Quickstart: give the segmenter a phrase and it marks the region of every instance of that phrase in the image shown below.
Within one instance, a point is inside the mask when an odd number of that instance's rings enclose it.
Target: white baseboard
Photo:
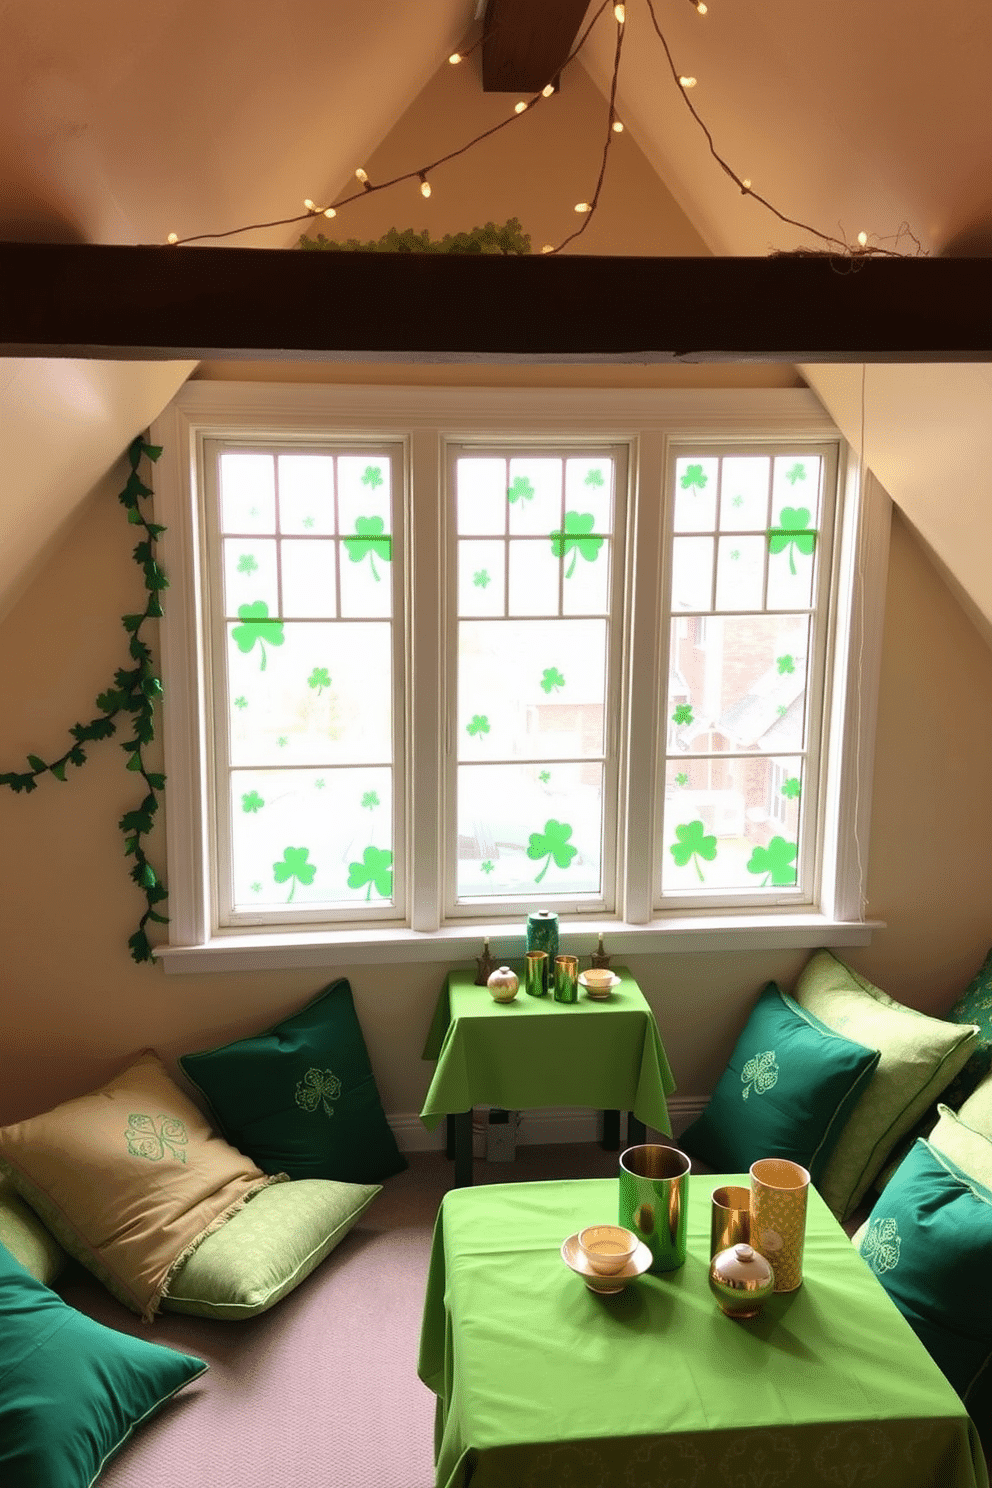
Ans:
[[[601,1134],[601,1114],[591,1108],[542,1108],[522,1112],[517,1132],[517,1144],[522,1145],[585,1143],[598,1141]],[[428,1131],[416,1113],[397,1113],[389,1116],[388,1120],[401,1152],[437,1151],[444,1148],[446,1122],[442,1119],[432,1133]],[[678,1136],[705,1108],[709,1096],[687,1096],[673,1095],[667,1102],[674,1135]]]

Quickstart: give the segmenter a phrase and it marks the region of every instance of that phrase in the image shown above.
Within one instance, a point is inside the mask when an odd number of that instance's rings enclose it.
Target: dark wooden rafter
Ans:
[[[514,92],[533,95],[555,80],[569,53],[587,9],[589,0],[488,0],[483,25],[482,68],[483,90],[487,92]]]
[[[769,361],[774,362],[992,362],[992,259],[866,258],[860,262],[816,256],[678,258],[366,254],[228,248],[0,243],[0,356],[89,357],[108,359],[263,359],[573,362]]]

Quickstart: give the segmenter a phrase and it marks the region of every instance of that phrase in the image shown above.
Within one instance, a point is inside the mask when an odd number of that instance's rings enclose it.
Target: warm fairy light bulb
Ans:
[[[699,0],[696,4],[697,13],[701,16],[707,15],[708,6],[704,3],[704,0]]]
[[[364,168],[358,167],[355,172],[355,178],[365,185],[369,178]]]
[[[314,201],[312,199],[306,198],[303,203],[304,207],[307,211],[312,213],[317,211]]]
[[[178,243],[178,235],[174,232],[170,232],[167,237],[167,241],[170,245],[174,245]]]
[[[551,97],[555,92],[554,84],[548,83],[542,90],[542,95],[545,99]]]
[[[554,246],[551,244],[544,244],[542,247],[542,254],[548,254],[554,252]]]
[[[625,22],[625,4],[619,3],[614,5],[614,15],[617,22],[622,26]]]
[[[425,199],[431,197],[431,187],[424,173],[420,171],[419,178],[421,183],[420,188],[421,194]]]
[[[618,120],[614,120],[612,124],[612,130],[617,133],[622,133],[624,129],[624,126],[622,122]]]
[[[863,248],[867,246],[868,240],[868,236],[866,232],[862,231],[858,233],[857,241],[859,246]]]
[[[745,191],[749,191],[751,188],[751,180],[748,178],[744,178],[742,182],[742,189]]]
[[[324,218],[331,219],[337,216],[336,210],[332,206],[323,211]]]
[[[520,101],[515,106],[515,113],[519,115],[524,112],[529,107],[526,101]]]
[[[450,64],[457,65],[462,59],[462,54],[456,51],[449,56],[448,60]]]
[[[583,214],[588,213],[591,209],[591,204],[587,202],[580,202],[575,205],[574,209],[576,213]]]
[[[697,83],[697,79],[692,76],[679,76],[679,84],[685,89],[689,89],[695,87]]]

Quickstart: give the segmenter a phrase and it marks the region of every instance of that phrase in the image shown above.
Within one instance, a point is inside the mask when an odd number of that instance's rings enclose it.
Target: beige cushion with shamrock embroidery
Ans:
[[[0,1168],[68,1251],[97,1276],[120,1301],[150,1321],[172,1275],[206,1235],[224,1223],[254,1193],[285,1176],[268,1177],[213,1130],[201,1112],[175,1084],[154,1051],[145,1051],[136,1061],[98,1089],[40,1115],[0,1129]]]
[[[872,1077],[847,1120],[817,1185],[824,1200],[841,1222],[850,1217],[901,1136],[908,1132],[969,1059],[979,1031],[976,1026],[945,1022],[900,1004],[838,959],[830,950],[816,951],[801,974],[793,993],[794,1000],[829,1028],[880,1052],[880,1059]]]

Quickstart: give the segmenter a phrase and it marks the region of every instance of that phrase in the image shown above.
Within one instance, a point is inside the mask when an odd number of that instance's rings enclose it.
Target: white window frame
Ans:
[[[445,578],[448,529],[443,475],[447,443],[503,441],[624,443],[630,447],[630,490],[623,575],[625,647],[621,708],[615,723],[619,744],[616,909],[583,916],[559,910],[572,947],[588,955],[601,931],[614,954],[866,945],[876,927],[864,914],[874,741],[890,516],[889,497],[847,457],[838,501],[825,727],[831,740],[820,792],[822,868],[816,905],[655,912],[654,906],[659,695],[667,686],[668,652],[658,643],[667,573],[663,489],[670,442],[840,440],[838,432],[814,395],[806,389],[557,389],[368,387],[192,381],[154,423],[150,438],[164,449],[154,474],[156,518],[166,525],[161,551],[170,583],[162,626],[170,942],[155,951],[169,972],[324,967],[372,962],[461,961],[478,953],[483,935],[499,957],[523,956],[526,912],[486,921],[445,918],[443,872],[446,804],[446,728],[450,687],[444,644],[450,618]],[[402,617],[405,627],[406,798],[410,805],[406,846],[407,915],[404,923],[221,930],[211,895],[203,598],[199,588],[204,540],[199,499],[203,440],[214,436],[243,438],[250,429],[261,438],[328,436],[404,443],[408,478],[395,500],[404,502],[408,528]]]

